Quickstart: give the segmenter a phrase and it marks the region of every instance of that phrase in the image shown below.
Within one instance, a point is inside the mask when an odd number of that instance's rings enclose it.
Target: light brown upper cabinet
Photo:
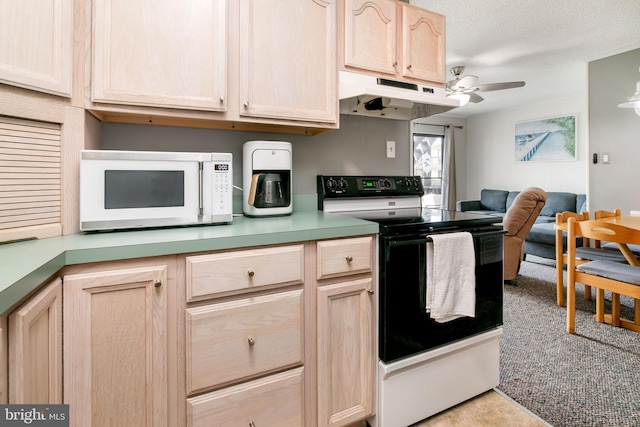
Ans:
[[[195,2],[185,2],[178,0],[94,0],[93,21],[93,56],[91,98],[95,102],[216,111],[226,111],[227,33],[227,21],[226,0],[210,0]]]
[[[0,83],[20,87],[70,98],[72,89],[73,6],[73,0],[42,0],[35,3],[22,0],[3,0],[0,4]]]
[[[249,116],[333,123],[337,122],[337,97],[336,93],[337,71],[335,32],[336,12],[335,1],[311,0],[288,2],[273,0],[245,0],[241,2],[240,19],[240,83],[241,115]]]
[[[362,71],[372,74],[383,74],[396,79],[418,80],[445,84],[445,16],[394,0],[342,0],[340,14],[341,36],[340,43],[342,51],[343,69],[354,71]]]
[[[185,3],[178,0],[93,0],[91,88],[85,107],[106,122],[151,123],[180,126],[315,134],[338,126],[336,35],[336,0],[301,0],[290,2],[271,0],[206,0]]]

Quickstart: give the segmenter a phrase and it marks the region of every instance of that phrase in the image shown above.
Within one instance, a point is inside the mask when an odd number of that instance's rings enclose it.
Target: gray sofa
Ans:
[[[582,213],[586,208],[586,195],[566,192],[547,192],[547,201],[527,236],[525,240],[525,255],[529,254],[550,259],[555,259],[555,233],[554,226],[556,213],[567,211]],[[520,191],[513,191],[489,189],[483,189],[479,200],[463,200],[457,201],[456,210],[474,213],[493,215],[503,217],[517,195]],[[564,233],[563,246],[563,251],[566,250],[566,233]],[[580,245],[581,241],[576,243]]]

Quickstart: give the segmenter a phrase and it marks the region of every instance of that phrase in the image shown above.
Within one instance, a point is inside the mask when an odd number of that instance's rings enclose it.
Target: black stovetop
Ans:
[[[428,232],[442,232],[473,228],[478,228],[490,226],[501,222],[502,218],[494,216],[475,214],[463,212],[423,208],[420,215],[404,217],[398,215],[397,210],[395,215],[382,215],[378,217],[372,216],[372,212],[368,212],[366,219],[378,223],[380,228],[380,234],[385,235],[394,235],[417,234]],[[351,215],[357,217],[357,213],[353,212]]]

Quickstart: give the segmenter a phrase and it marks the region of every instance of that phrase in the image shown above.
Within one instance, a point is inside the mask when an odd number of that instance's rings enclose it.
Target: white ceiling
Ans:
[[[410,0],[411,4],[445,15],[446,21],[447,80],[454,79],[449,70],[452,66],[467,65],[464,75],[471,74],[479,77],[476,84],[496,83],[506,81],[526,81],[525,87],[500,91],[479,93],[486,100],[477,104],[470,103],[451,112],[455,116],[465,117],[497,110],[531,104],[583,93],[587,90],[587,74],[588,62],[635,49],[640,48],[640,0]]]

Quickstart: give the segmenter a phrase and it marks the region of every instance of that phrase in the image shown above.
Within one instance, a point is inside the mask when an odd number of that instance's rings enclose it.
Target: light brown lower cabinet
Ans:
[[[11,314],[8,319],[9,389],[9,404],[35,404],[62,403],[62,281],[57,278],[47,284],[26,302]]]
[[[320,426],[345,426],[366,418],[374,413],[375,369],[373,314],[373,280],[368,278],[319,287],[318,293],[318,417]]]
[[[65,267],[52,279],[14,310],[0,315],[0,358],[9,369],[0,372],[0,398],[11,403],[69,403],[71,427],[121,426],[152,427],[246,426],[337,427],[356,425],[372,415],[375,407],[375,235],[338,239],[106,262]]]
[[[167,278],[168,265],[152,265],[140,267],[119,267],[117,263],[108,264],[109,268],[64,276],[64,401],[70,405],[70,425],[79,427],[114,426],[161,427],[168,425],[167,406],[167,296],[169,284]]]
[[[351,425],[375,414],[376,381],[375,372],[377,360],[375,349],[375,310],[376,304],[375,267],[375,236],[360,237],[322,241],[317,242],[317,293],[316,297],[317,311],[317,396],[318,426],[342,427]]]

